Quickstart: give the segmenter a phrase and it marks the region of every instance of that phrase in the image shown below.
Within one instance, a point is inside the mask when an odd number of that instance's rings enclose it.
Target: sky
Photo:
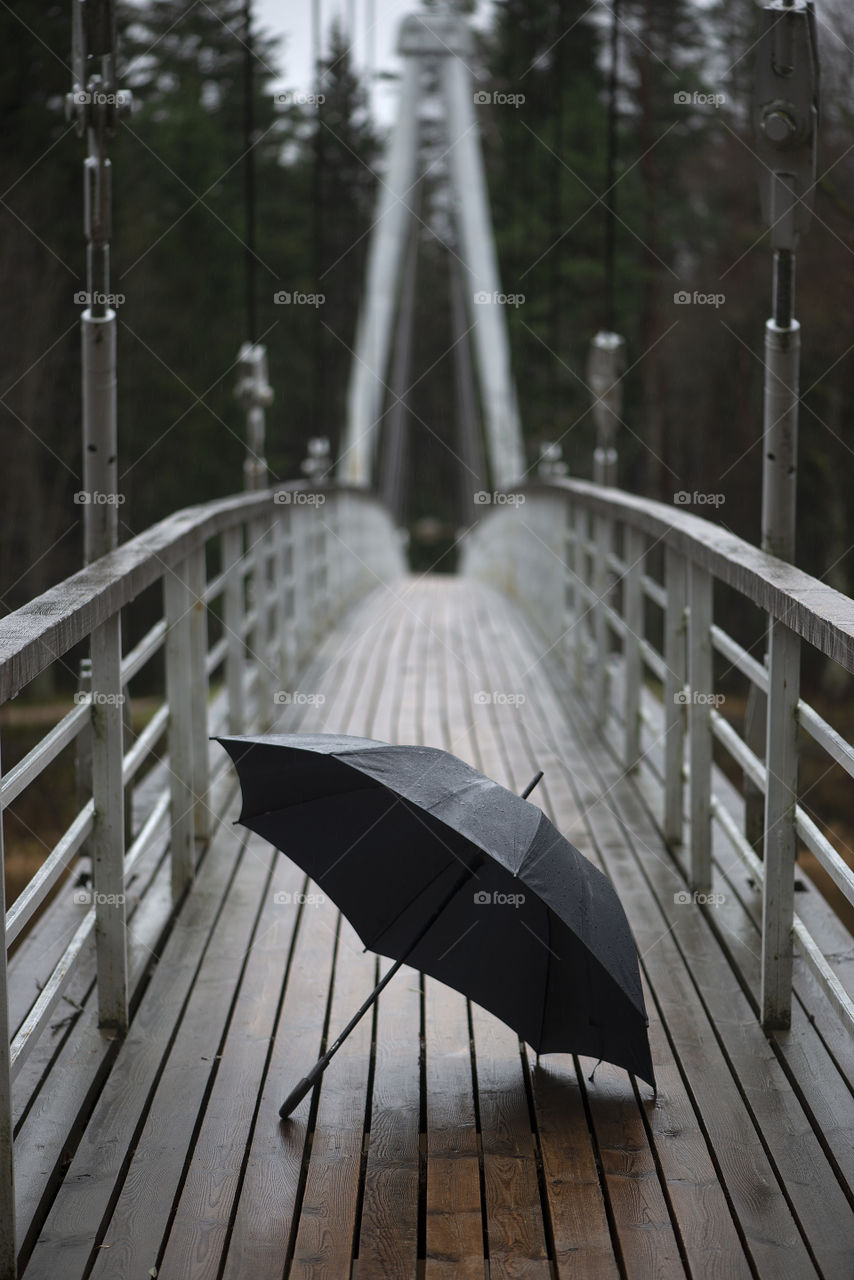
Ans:
[[[332,19],[338,15],[345,30],[354,30],[353,47],[356,66],[363,73],[370,68],[375,72],[396,72],[401,63],[395,51],[398,29],[403,16],[421,7],[417,0],[253,0],[254,25],[265,29],[271,34],[284,37],[278,61],[285,73],[282,83],[273,88],[312,92],[312,10],[315,2],[319,5],[324,46]],[[394,120],[397,89],[393,82],[374,79],[371,84],[372,106],[379,123],[388,125]],[[491,0],[480,0],[477,25],[486,22],[491,6]]]

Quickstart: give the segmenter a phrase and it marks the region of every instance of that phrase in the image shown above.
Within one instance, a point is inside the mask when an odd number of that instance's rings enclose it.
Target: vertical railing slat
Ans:
[[[245,614],[244,605],[244,583],[241,565],[243,550],[243,524],[238,524],[226,530],[222,536],[222,556],[223,570],[226,574],[224,593],[224,623],[226,638],[226,653],[225,670],[227,701],[228,733],[237,735],[243,734],[245,725],[244,694],[244,642],[242,636],[242,625]]]
[[[191,683],[192,647],[191,634],[191,595],[189,587],[189,569],[185,560],[173,570],[167,569],[164,578],[164,608],[167,625],[165,645],[167,699],[169,707],[169,745],[172,891],[177,899],[193,879],[195,862],[194,850],[193,759],[193,737]]]
[[[92,775],[94,822],[91,842],[95,907],[95,924],[99,1017],[100,1024],[124,1031],[128,1022],[127,951],[124,857],[125,852],[124,793],[122,784],[123,726],[121,667],[121,619],[118,611],[95,629],[91,636],[92,680]]]
[[[250,582],[250,606],[254,607],[255,621],[248,641],[249,659],[255,665],[257,672],[254,713],[258,728],[263,729],[269,725],[273,711],[274,673],[271,669],[269,659],[267,584],[267,558],[270,523],[268,515],[252,519],[250,526],[251,565]]]
[[[608,556],[611,546],[611,523],[607,516],[597,513],[594,517],[595,553],[593,571],[594,577],[593,586],[596,598],[594,617],[595,651],[594,678],[594,712],[596,721],[600,729],[604,727],[609,717],[608,659],[610,634],[604,606],[609,589],[609,577]]]
[[[192,715],[193,755],[192,783],[195,839],[201,842],[208,840],[211,832],[211,819],[209,796],[208,707],[209,694],[206,661],[208,645],[207,622],[207,610],[204,594],[206,578],[205,550],[204,543],[188,556],[188,584],[190,595],[191,699]]]
[[[626,566],[624,581],[624,602],[623,615],[626,626],[624,641],[624,763],[627,770],[636,769],[641,753],[641,677],[642,673],[640,643],[644,630],[644,605],[642,579],[645,544],[644,535],[638,530],[629,526],[625,528],[624,559]]]
[[[769,627],[769,687],[767,707],[764,875],[762,922],[761,1015],[763,1025],[767,1030],[789,1028],[791,1021],[792,941],[794,894],[794,873],[797,845],[795,826],[795,808],[797,800],[798,756],[796,708],[799,696],[800,640],[782,621],[773,619]]]
[[[9,1017],[6,924],[4,828],[3,812],[0,807],[0,1280],[15,1280],[17,1271],[16,1216],[14,1177],[13,1121],[11,1083],[11,1054]]]
[[[664,716],[665,726],[664,756],[665,761],[664,838],[670,845],[682,844],[684,819],[683,804],[684,785],[683,778],[685,717],[683,699],[687,673],[686,662],[687,590],[685,560],[677,551],[668,546],[665,555],[665,580],[666,598],[664,652],[666,671]]]
[[[574,514],[574,571],[579,581],[576,587],[576,614],[574,632],[574,650],[575,682],[580,691],[584,687],[586,672],[586,644],[587,622],[589,615],[589,601],[586,593],[581,590],[581,585],[590,586],[588,558],[586,547],[588,536],[588,511],[580,502],[575,505]]]
[[[690,697],[689,715],[690,781],[691,880],[693,891],[707,894],[711,888],[711,776],[712,762],[711,701],[713,677],[711,635],[712,609],[712,580],[709,572],[693,562],[689,571],[689,663]]]
[[[287,540],[288,512],[279,505],[273,515],[273,539],[274,547],[273,572],[275,587],[275,616],[277,671],[277,694],[281,694],[290,687],[290,669],[288,635],[288,602],[289,588],[287,566],[288,545]]]

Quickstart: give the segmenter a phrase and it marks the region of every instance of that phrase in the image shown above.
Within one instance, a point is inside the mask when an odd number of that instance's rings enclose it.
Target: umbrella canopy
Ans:
[[[425,746],[400,746],[349,736],[322,733],[219,737],[238,770],[243,800],[239,821],[289,855],[346,914],[367,948],[408,963],[456,989],[507,1023],[537,1052],[567,1051],[598,1058],[620,1065],[655,1086],[636,949],[621,904],[610,882],[535,807],[445,751]],[[413,947],[433,913],[439,916]]]

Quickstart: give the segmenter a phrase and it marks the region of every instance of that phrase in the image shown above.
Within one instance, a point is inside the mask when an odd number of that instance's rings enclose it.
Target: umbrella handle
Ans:
[[[292,1112],[312,1089],[319,1079],[329,1060],[325,1054],[315,1065],[306,1077],[304,1077],[299,1081],[283,1103],[279,1111],[281,1119],[287,1119]]]

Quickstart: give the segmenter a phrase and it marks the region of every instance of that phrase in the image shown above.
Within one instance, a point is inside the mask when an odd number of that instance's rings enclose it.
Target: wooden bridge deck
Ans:
[[[18,1127],[18,1188],[27,1280],[158,1276],[162,1280],[280,1280],[284,1277],[457,1280],[479,1277],[767,1277],[780,1280],[854,1275],[854,1108],[851,1046],[834,1036],[824,1011],[797,1000],[793,1030],[769,1042],[757,1024],[753,993],[729,961],[757,965],[756,896],[737,871],[721,879],[727,901],[719,910],[674,901],[685,884],[657,829],[654,803],[594,736],[581,703],[557,696],[541,645],[506,600],[470,582],[435,577],[368,598],[325,643],[297,691],[326,701],[293,700],[278,727],[337,731],[445,746],[516,790],[540,767],[546,776],[536,798],[565,834],[612,878],[626,907],[642,960],[659,1094],[604,1063],[589,1082],[592,1062],[554,1054],[537,1063],[508,1029],[440,984],[404,969],[336,1058],[317,1094],[283,1127],[276,1114],[283,1097],[374,983],[379,963],[285,857],[231,824],[238,807],[230,770],[212,794],[219,821],[193,888],[165,938],[152,930],[146,904],[169,893],[164,869],[154,866],[132,917],[133,1022],[126,1041],[114,1044],[95,1028],[91,987],[51,1053],[35,1053],[23,1078]]]

